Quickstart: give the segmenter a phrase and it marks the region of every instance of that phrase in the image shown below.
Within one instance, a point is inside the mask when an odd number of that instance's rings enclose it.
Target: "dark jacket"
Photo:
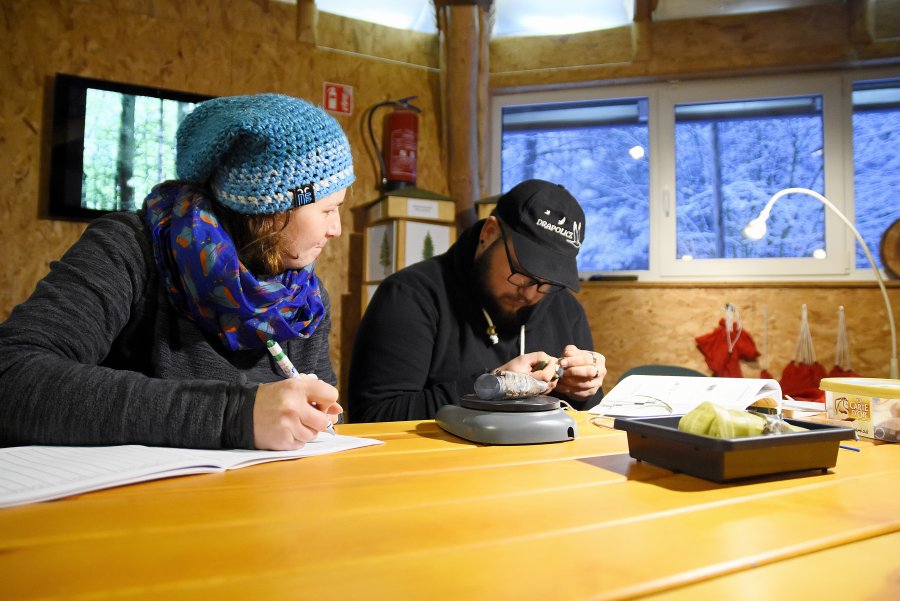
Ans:
[[[159,282],[148,226],[142,214],[118,213],[92,221],[83,235],[39,283],[31,297],[13,310],[8,320],[0,326],[0,446],[34,444],[67,445],[137,444],[206,448],[253,448],[253,407],[258,384],[282,379],[267,349],[232,352],[174,310]],[[330,319],[328,294],[321,288],[327,313],[311,338],[281,344],[299,371],[313,373],[333,385],[336,380],[328,354]]]
[[[492,345],[486,332],[487,325],[476,291],[473,263],[479,233],[484,222],[480,221],[463,232],[455,244],[444,254],[408,267],[386,278],[378,287],[365,313],[356,336],[350,368],[347,410],[352,422],[431,419],[441,406],[456,403],[460,396],[473,392],[474,381],[478,376],[507,362],[519,355],[519,331],[501,331],[499,344]],[[583,349],[593,349],[592,336],[583,308],[567,289],[549,295],[539,302],[525,325],[525,352],[543,351],[553,356],[560,356],[567,344]],[[601,400],[602,392],[583,402],[565,399],[578,409],[591,407]]]

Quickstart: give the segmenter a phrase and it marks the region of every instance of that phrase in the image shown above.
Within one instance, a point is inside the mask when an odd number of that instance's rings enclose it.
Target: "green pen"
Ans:
[[[302,374],[298,372],[290,360],[277,342],[273,340],[268,340],[267,345],[268,351],[273,357],[284,377],[290,379],[300,379],[307,377],[313,379],[318,379],[315,374]],[[326,430],[333,435],[336,435],[330,419]],[[318,405],[314,402],[312,402],[313,407]]]

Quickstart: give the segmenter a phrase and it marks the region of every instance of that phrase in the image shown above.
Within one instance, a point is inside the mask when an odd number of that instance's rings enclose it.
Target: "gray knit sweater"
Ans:
[[[51,269],[28,300],[15,308],[6,322],[0,324],[0,446],[35,444],[66,445],[137,444],[205,448],[253,448],[253,405],[258,384],[282,378],[266,349],[233,352],[174,310],[159,282],[147,221],[138,213],[116,213],[93,221],[83,235]],[[320,379],[335,385],[336,379],[329,357],[330,304],[327,292],[321,287],[326,314],[312,337],[282,344],[298,371],[317,374]]]

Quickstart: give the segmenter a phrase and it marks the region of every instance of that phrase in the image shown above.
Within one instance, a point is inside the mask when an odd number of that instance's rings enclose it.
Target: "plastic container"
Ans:
[[[788,419],[787,422],[807,429],[807,431],[789,434],[722,439],[682,432],[677,428],[681,415],[658,417],[616,418],[614,427],[627,432],[630,456],[677,472],[681,472],[717,482],[722,482],[789,472],[827,469],[835,466],[841,440],[852,440],[856,437],[853,428]]]
[[[900,442],[900,380],[868,378],[823,378],[819,386],[825,393],[826,411],[829,419],[845,421],[849,427],[853,427],[860,436],[893,442]]]

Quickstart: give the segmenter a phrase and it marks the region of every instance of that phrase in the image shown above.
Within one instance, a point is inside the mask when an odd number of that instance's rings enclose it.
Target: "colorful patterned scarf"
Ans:
[[[174,307],[204,330],[219,337],[225,346],[233,350],[264,348],[270,339],[281,342],[294,338],[307,338],[313,334],[324,314],[318,280],[313,271],[314,264],[260,280],[250,273],[240,261],[233,242],[212,211],[210,200],[195,188],[179,184],[160,184],[155,187],[144,201],[151,227],[154,252],[161,278]]]

